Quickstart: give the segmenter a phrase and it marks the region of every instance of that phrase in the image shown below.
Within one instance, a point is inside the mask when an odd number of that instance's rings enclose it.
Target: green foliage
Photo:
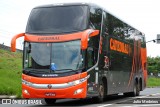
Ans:
[[[13,53],[9,51],[3,50],[0,49],[0,95],[17,95],[19,98],[21,95],[21,78],[22,62],[22,53],[18,52]]]
[[[149,57],[147,58],[148,62],[148,71],[149,75],[151,72],[155,74],[155,75],[159,74],[157,73],[160,72],[160,57]]]
[[[149,76],[147,83],[147,87],[151,87],[160,86],[160,78],[150,77]]]

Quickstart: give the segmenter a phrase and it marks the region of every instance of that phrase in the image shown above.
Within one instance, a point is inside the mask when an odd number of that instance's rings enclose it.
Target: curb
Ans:
[[[160,88],[160,86],[151,86],[149,87],[145,87],[148,88]]]
[[[0,95],[1,100],[2,99],[4,98],[8,98],[13,99],[18,97],[15,95],[7,96],[9,95]]]

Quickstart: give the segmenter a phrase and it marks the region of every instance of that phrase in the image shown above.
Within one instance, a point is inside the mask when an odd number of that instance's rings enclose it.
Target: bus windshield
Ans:
[[[76,40],[76,41],[63,42],[57,43],[31,43],[27,42],[25,43],[24,54],[24,69],[41,70],[39,69],[46,71],[52,71],[63,72],[67,70],[70,71],[77,70],[82,68],[82,62],[83,60],[80,47],[80,40]]]
[[[80,31],[85,30],[87,27],[87,13],[88,7],[86,6],[54,6],[50,7],[44,7],[34,8],[31,13],[30,15],[26,29],[26,33],[35,34],[55,34],[66,33]]]

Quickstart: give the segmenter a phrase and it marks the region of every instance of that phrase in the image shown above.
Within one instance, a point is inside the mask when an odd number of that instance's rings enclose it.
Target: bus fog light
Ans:
[[[74,93],[74,95],[77,94],[81,93],[83,90],[84,89],[77,89]]]
[[[27,91],[26,89],[23,91],[24,93],[29,95],[28,89]]]

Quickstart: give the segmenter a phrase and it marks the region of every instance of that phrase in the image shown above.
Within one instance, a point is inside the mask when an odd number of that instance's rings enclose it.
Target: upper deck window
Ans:
[[[88,6],[56,6],[54,7],[44,7],[34,8],[31,13],[30,18],[29,18],[26,30],[26,33],[45,34],[53,34],[66,33],[80,31],[85,30],[87,27],[87,19],[88,15],[87,14]]]

